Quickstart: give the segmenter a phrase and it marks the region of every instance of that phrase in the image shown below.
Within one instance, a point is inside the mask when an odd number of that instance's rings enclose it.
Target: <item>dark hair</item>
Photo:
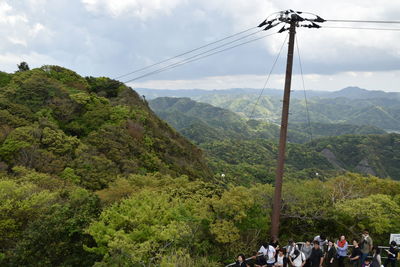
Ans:
[[[242,257],[243,261],[245,261],[245,259],[246,259],[244,254],[240,253],[242,254],[237,254],[239,255],[235,258],[237,259],[238,257]]]
[[[367,258],[363,261],[366,262],[371,262],[371,259]]]
[[[355,242],[353,241],[357,242],[358,245],[359,243],[357,239],[353,239],[352,242]]]
[[[319,242],[316,240],[314,240],[313,243],[315,245],[319,245]]]
[[[396,246],[398,244],[394,241],[391,241],[390,245],[392,246]]]
[[[376,253],[377,255],[381,253],[381,249],[379,247],[375,246],[374,245],[373,250],[375,251],[375,255]]]
[[[320,237],[321,240],[326,240],[326,238],[325,234],[321,234]]]
[[[364,233],[365,231],[368,235],[369,234],[369,230],[368,229],[364,229],[363,232]]]

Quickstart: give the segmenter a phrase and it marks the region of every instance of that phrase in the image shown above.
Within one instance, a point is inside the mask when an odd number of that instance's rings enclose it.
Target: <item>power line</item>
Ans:
[[[360,27],[336,26],[321,26],[321,28],[325,28],[340,29],[354,29],[367,30],[371,30],[388,31],[400,31],[400,28],[384,28],[366,27]]]
[[[142,71],[161,64],[180,57],[191,53],[207,47],[218,43],[223,41],[234,37],[250,31],[258,27],[253,27],[248,29],[247,29],[231,35],[215,41],[206,44],[199,47],[180,54],[155,63],[135,70],[115,78],[113,79],[119,79],[138,72]]]
[[[278,54],[273,63],[269,73],[262,89],[254,105],[250,116],[249,117],[250,120],[253,116],[255,111],[256,106],[257,106],[262,95],[270,79],[272,73],[280,56],[285,43],[288,37],[288,35],[287,34],[281,46]]]
[[[140,76],[134,78],[126,81],[123,83],[127,83],[140,79],[166,71],[195,61],[223,52],[255,41],[265,38],[272,35],[277,34],[275,33],[271,33],[273,34],[269,34],[243,42],[233,46],[225,48],[209,54],[206,54],[210,52],[217,49],[218,48],[226,46],[226,44],[216,48],[211,49],[193,56],[181,61],[171,64],[159,69]],[[233,40],[232,42],[229,43],[233,43]]]
[[[325,21],[330,22],[343,22],[360,23],[376,23],[393,24],[400,24],[400,21],[382,20],[353,20],[335,19],[331,19],[333,20],[328,19]]]
[[[297,35],[296,37],[296,45],[298,57],[300,70],[301,75],[302,83],[304,94],[305,101],[306,113],[308,123],[310,138],[311,143],[313,140],[312,130],[311,121],[309,113],[308,102],[307,97],[305,84],[303,72],[301,57],[298,42]]]

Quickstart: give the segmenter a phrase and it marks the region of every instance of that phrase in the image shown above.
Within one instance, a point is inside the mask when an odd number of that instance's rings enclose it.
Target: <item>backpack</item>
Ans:
[[[268,245],[267,251],[265,255],[264,254],[264,258],[266,262],[270,259],[269,254],[269,247],[271,246]]]

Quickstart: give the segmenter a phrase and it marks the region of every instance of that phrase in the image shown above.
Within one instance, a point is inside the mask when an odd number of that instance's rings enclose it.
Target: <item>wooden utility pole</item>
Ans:
[[[286,73],[284,91],[282,114],[281,122],[280,135],[277,169],[276,171],[275,188],[273,206],[271,232],[271,237],[276,240],[279,236],[280,217],[281,203],[281,195],[283,179],[285,156],[285,152],[287,135],[289,108],[291,85],[292,73],[293,61],[294,45],[295,41],[296,25],[297,22],[294,18],[290,23],[289,34],[288,53],[287,58]]]

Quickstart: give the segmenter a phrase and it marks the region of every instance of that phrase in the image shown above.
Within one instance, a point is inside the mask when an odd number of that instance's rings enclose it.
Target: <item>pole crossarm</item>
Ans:
[[[290,9],[281,12],[277,12],[269,16],[262,22],[257,26],[261,28],[264,27],[265,32],[266,31],[275,27],[283,24],[283,27],[277,32],[280,33],[289,30],[292,23],[295,23],[295,27],[318,28],[322,27],[318,24],[321,23],[326,22],[326,20],[317,15],[308,12],[294,11]],[[270,19],[274,14],[276,16]]]

